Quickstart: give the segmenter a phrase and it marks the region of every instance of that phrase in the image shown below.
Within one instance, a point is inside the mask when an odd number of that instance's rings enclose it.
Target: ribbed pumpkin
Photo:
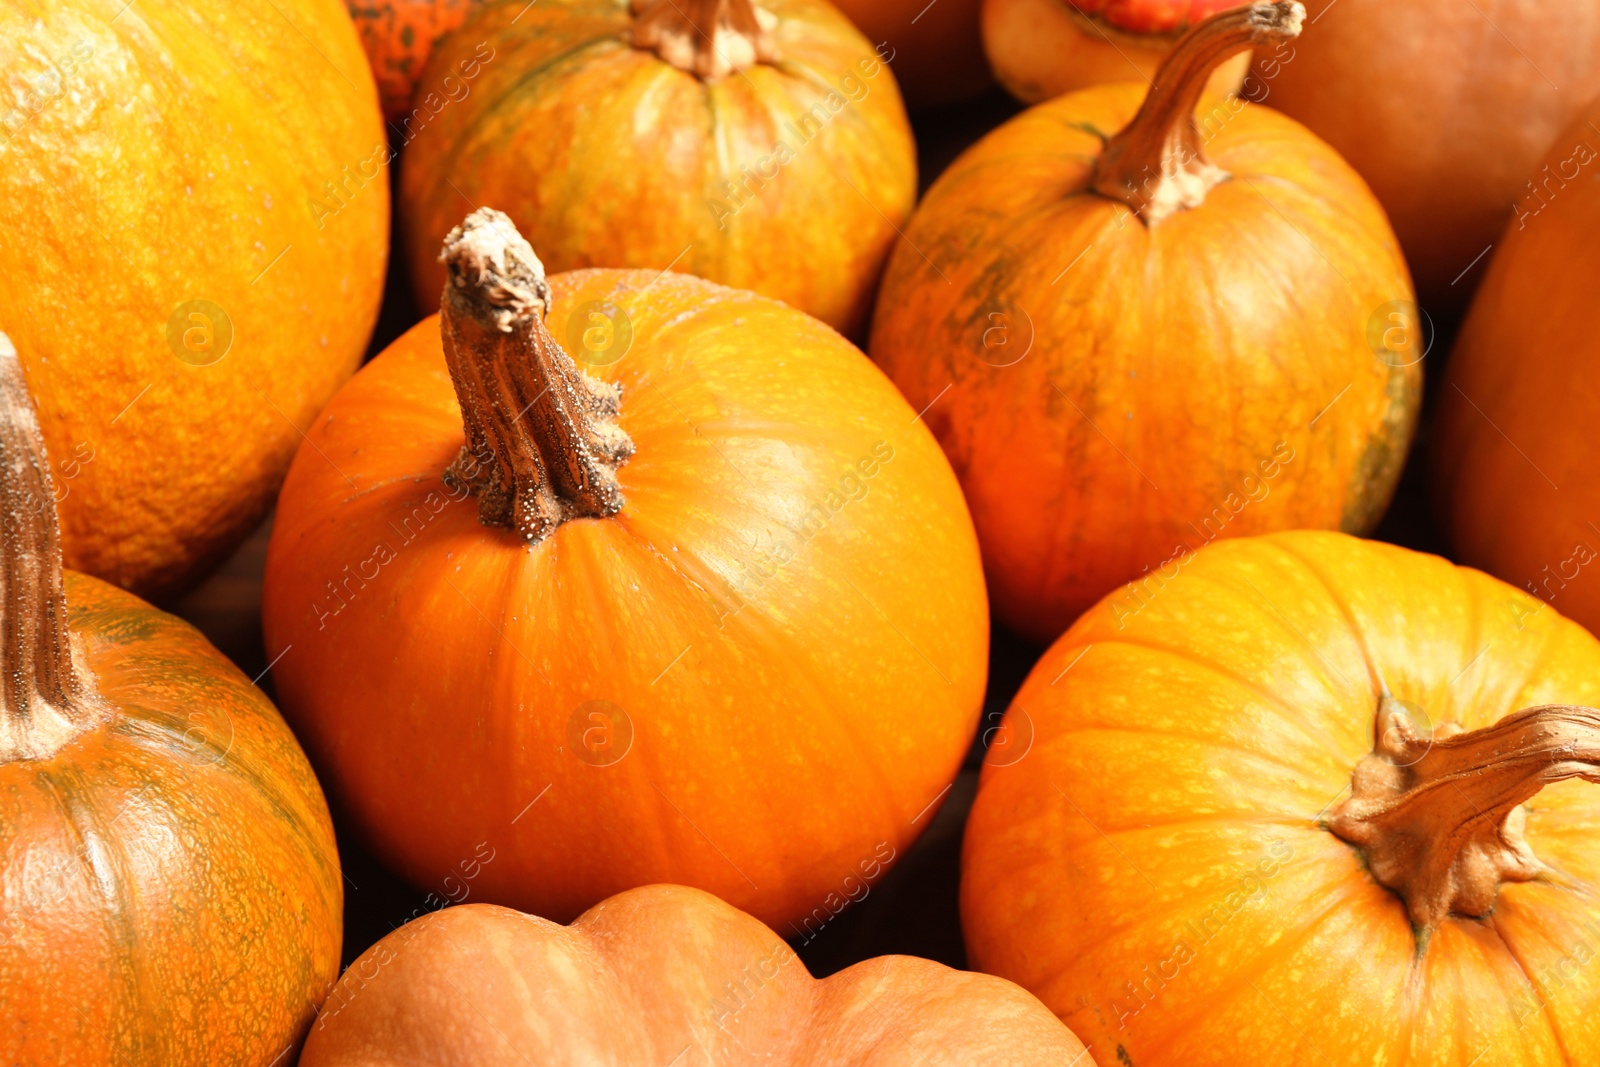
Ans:
[[[1190,26],[1215,13],[1240,5],[1240,0],[982,0],[982,44],[998,80],[1013,95],[1030,105],[1097,84],[1133,81],[1152,82],[1163,59]],[[1238,91],[1250,67],[1251,53],[1247,49],[1216,67],[1206,91],[1210,97]]]
[[[0,840],[0,1063],[30,1065],[158,1064],[169,1067],[273,1063],[299,1044],[339,970],[343,890],[331,824],[320,790],[294,738],[262,693],[190,626],[99,580],[63,569],[53,499],[59,498],[15,350],[0,337]]]
[[[622,889],[664,880],[705,888],[778,928],[812,913],[868,857],[901,850],[926,827],[971,741],[984,690],[989,625],[976,541],[954,476],[917,415],[860,352],[822,324],[774,301],[669,272],[584,271],[550,277],[505,216],[484,208],[450,235],[445,256],[451,279],[441,319],[423,322],[357,374],[310,431],[281,495],[266,567],[264,623],[278,694],[333,793],[381,858],[420,884],[435,885],[486,843],[497,857],[472,883],[482,899],[565,920]]]
[[[1591,629],[1600,632],[1600,567],[1590,566],[1600,554],[1600,451],[1594,428],[1600,423],[1600,397],[1587,383],[1600,365],[1600,339],[1596,333],[1592,282],[1600,268],[1600,132],[1600,105],[1592,105],[1555,142],[1532,176],[1538,188],[1519,203],[1516,217],[1502,237],[1456,345],[1441,394],[1433,462],[1448,536],[1461,558],[1527,590]]]
[[[993,83],[979,31],[980,0],[942,0],[934,5],[925,0],[837,0],[837,5],[875,46],[888,45],[884,58],[892,62],[892,68],[909,105],[915,108],[950,103],[973,97]]]
[[[1279,2],[1230,11],[1201,24],[1171,53],[1147,99],[1143,85],[1103,86],[1042,104],[992,133],[951,166],[929,193],[893,255],[874,323],[870,350],[938,436],[961,479],[982,543],[996,615],[1026,635],[1047,642],[1101,596],[1129,579],[1169,571],[1181,557],[1215,538],[1298,526],[1370,530],[1388,505],[1414,429],[1421,383],[1422,332],[1403,261],[1381,211],[1360,180],[1326,145],[1271,110],[1233,98],[1193,111],[1209,73],[1251,43],[1271,45],[1297,33],[1301,8]]]
[[[419,299],[431,306],[445,282],[438,244],[463,213],[481,204],[504,209],[556,271],[594,267],[673,269],[781,299],[849,334],[863,329],[888,249],[915,202],[917,164],[894,74],[843,16],[823,0],[638,0],[633,14],[624,0],[494,0],[438,47],[423,80],[430,86],[459,73],[460,99],[437,93],[406,120],[400,196],[412,276]]]
[[[358,364],[374,322],[384,277],[389,220],[384,133],[366,63],[340,0],[182,0],[109,6],[99,0],[17,0],[0,7],[0,63],[9,84],[0,111],[0,316],[30,375],[47,443],[58,460],[78,459],[74,477],[62,479],[60,508],[67,564],[148,596],[182,590],[261,522],[308,420]]]
[[[345,0],[372,68],[385,118],[395,118],[410,110],[416,84],[436,42],[445,34],[458,27],[482,0]]]
[[[1198,553],[1124,625],[1109,599],[1083,617],[1038,663],[1009,709],[1004,730],[1033,740],[1024,758],[985,768],[965,839],[961,913],[972,963],[1032,990],[1090,1045],[1099,1064],[1180,1067],[1257,1063],[1456,1067],[1494,1063],[1542,1067],[1595,1062],[1600,1048],[1600,848],[1600,710],[1600,642],[1519,590],[1439,558],[1329,532],[1294,532],[1216,544]]]
[[[473,904],[434,912],[390,934],[353,963],[329,998],[307,1044],[300,1067],[365,1067],[377,1063],[425,1063],[433,1067],[523,1067],[532,1063],[642,1067],[700,1063],[729,1067],[1063,1067],[1083,1060],[1083,1045],[1033,997],[1009,983],[904,955],[867,960],[819,982],[774,931],[708,894],[679,886],[657,885],[618,894],[588,911],[569,927],[500,907]]]

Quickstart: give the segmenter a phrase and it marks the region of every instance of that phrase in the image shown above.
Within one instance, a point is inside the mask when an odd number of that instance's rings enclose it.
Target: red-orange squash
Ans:
[[[925,0],[837,0],[836,6],[850,18],[874,46],[888,45],[886,56],[909,105],[915,108],[951,103],[970,98],[993,84],[979,29],[980,0],[940,0],[935,4]]]
[[[438,245],[465,212],[484,204],[507,212],[555,271],[594,267],[672,269],[779,298],[851,335],[863,330],[883,263],[916,198],[916,160],[903,105],[890,68],[836,9],[818,0],[637,0],[631,12],[627,0],[493,0],[435,50],[413,110],[401,124],[406,142],[399,193],[412,277],[419,299],[432,306],[445,281]]]
[[[57,475],[67,564],[148,596],[168,596],[190,584],[260,524],[310,418],[358,364],[375,320],[384,278],[389,225],[385,138],[366,62],[340,0],[170,0],[109,5],[97,0],[17,0],[0,7],[0,66],[7,84],[0,107],[0,320],[27,368]]]
[[[1516,216],[1502,237],[1458,339],[1440,395],[1433,465],[1446,531],[1462,561],[1483,568],[1529,592],[1600,633],[1600,567],[1591,566],[1600,556],[1600,444],[1594,429],[1600,422],[1600,396],[1589,384],[1600,364],[1593,283],[1600,269],[1600,155],[1600,104],[1592,104],[1554,143],[1532,176],[1534,187],[1517,205]]]
[[[1197,553],[1157,592],[1123,589],[1084,616],[1035,666],[1002,725],[1009,739],[1032,739],[1026,756],[985,767],[965,838],[961,913],[972,963],[1032,990],[1087,1042],[1103,1066],[1202,1067],[1256,1063],[1455,1067],[1492,1063],[1547,1067],[1594,1062],[1600,1043],[1600,851],[1600,710],[1600,641],[1521,591],[1439,558],[1329,532],[1301,531],[1219,543]],[[1128,600],[1143,605],[1132,618],[1115,609]]]
[[[331,994],[309,1039],[300,1067],[367,1067],[374,1064],[426,1063],[432,1067],[524,1067],[528,1064],[602,1064],[613,1067],[713,1064],[723,1067],[1063,1067],[1083,1060],[1083,1045],[1031,995],[1007,982],[912,957],[892,956],[863,961],[822,981],[813,980],[796,954],[771,929],[706,893],[678,886],[656,885],[625,892],[596,905],[567,927],[501,907],[475,904],[435,912],[388,935],[354,962]]]
[[[1239,49],[1293,38],[1303,9],[1280,2],[1230,11],[1201,24],[1171,53],[1147,98],[1143,85],[1102,86],[1042,104],[995,131],[955,162],[930,191],[893,254],[873,326],[870,351],[938,436],[963,484],[984,551],[994,609],[1002,622],[1043,643],[1099,598],[1128,579],[1170,571],[1176,559],[1217,538],[1296,526],[1369,530],[1385,511],[1411,440],[1420,400],[1422,332],[1400,249],[1362,180],[1326,145],[1272,110],[1230,97],[1193,110],[1211,70]]]
[[[361,371],[311,429],[281,495],[266,567],[264,626],[279,697],[335,797],[382,859],[420,884],[434,885],[487,847],[498,857],[472,883],[484,898],[564,921],[622,889],[665,880],[705,888],[780,929],[838,895],[863,862],[892,858],[925,828],[972,739],[984,689],[989,625],[976,541],[953,474],[915,412],[860,352],[821,323],[769,299],[669,272],[585,271],[550,277],[504,215],[484,208],[449,236],[443,316],[423,322]]]
[[[417,82],[436,42],[445,34],[458,27],[482,0],[345,0],[357,28],[375,78],[384,115],[391,119],[409,111]]]
[[[307,761],[269,701],[194,629],[108,584],[62,568],[53,499],[59,497],[16,353],[0,336],[0,849],[0,1063],[83,1067],[130,1063],[185,1067],[276,1062],[298,1046],[339,970],[343,888],[329,814]]]

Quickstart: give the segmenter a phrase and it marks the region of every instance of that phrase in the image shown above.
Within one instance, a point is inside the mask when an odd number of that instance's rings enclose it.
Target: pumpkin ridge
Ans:
[[[1146,726],[1134,727],[1122,727],[1110,724],[1096,724],[1071,728],[1054,734],[1046,741],[1035,741],[1034,750],[1047,750],[1064,739],[1081,738],[1098,734],[1138,736],[1161,736],[1184,742],[1193,742],[1198,746],[1221,752],[1234,753],[1269,767],[1301,773],[1305,771],[1304,764],[1293,764],[1275,759],[1270,755],[1236,745],[1210,741],[1193,734],[1181,733],[1171,729],[1157,729]],[[1284,810],[1278,814],[1262,818],[1269,821],[1283,821],[1287,824],[1305,825],[1306,816]],[[1214,816],[1202,816],[1195,819],[1210,819]],[[1180,823],[1191,817],[1186,817],[1175,822]]]
[[[1553,1041],[1562,1058],[1562,1063],[1568,1067],[1577,1067],[1578,1062],[1568,1050],[1567,1043],[1558,1024],[1557,1013],[1548,1009],[1551,1001],[1545,994],[1545,990],[1525,963],[1521,955],[1495,921],[1493,913],[1483,917],[1482,924],[1495,935],[1518,970],[1523,976],[1541,1009],[1537,1014],[1545,1019]]]
[[[1366,634],[1349,606],[1324,573],[1308,555],[1294,547],[1291,540],[1270,536],[1263,541],[1292,559],[1297,566],[1316,579],[1327,592],[1330,602],[1335,606],[1346,621],[1350,635],[1361,652],[1372,688],[1372,698],[1374,703],[1387,692],[1387,685],[1369,648]],[[1475,616],[1479,611],[1475,598],[1468,598],[1473,601]]]

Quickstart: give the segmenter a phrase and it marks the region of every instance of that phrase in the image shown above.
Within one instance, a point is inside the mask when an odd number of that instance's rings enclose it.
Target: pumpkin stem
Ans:
[[[1306,9],[1294,0],[1255,3],[1220,13],[1195,25],[1175,46],[1164,60],[1138,114],[1128,126],[1107,142],[1091,186],[1099,194],[1125,203],[1148,224],[1154,224],[1177,211],[1200,206],[1210,190],[1230,176],[1207,159],[1203,149],[1206,138],[1195,121],[1194,111],[1213,71],[1229,58],[1255,45],[1289,40],[1299,36]]]
[[[772,62],[776,55],[770,33],[777,19],[750,0],[632,0],[631,9],[635,17],[632,32],[633,46],[654,51],[664,61],[707,80],[743,70],[761,62]]]
[[[5,335],[0,333],[0,761],[48,758],[97,719],[98,704],[90,676],[75,665],[68,626],[59,530],[50,468],[34,406],[16,349]]]
[[[1355,767],[1351,794],[1330,814],[1327,829],[1362,850],[1374,878],[1404,899],[1414,926],[1424,937],[1450,914],[1481,918],[1492,909],[1501,883],[1530,881],[1549,872],[1522,836],[1526,815],[1520,806],[1549,784],[1574,777],[1600,783],[1600,709],[1554,704],[1517,711],[1482,729],[1466,733],[1456,724],[1441,725],[1430,738],[1419,733],[1401,703],[1385,696],[1379,703],[1374,751]]]
[[[478,494],[482,523],[510,527],[531,544],[541,541],[567,519],[615,515],[624,502],[615,472],[634,451],[633,442],[617,424],[621,388],[585,375],[544,326],[551,297],[541,262],[506,214],[486,208],[475,211],[447,236],[441,258],[449,276],[441,303],[441,332],[444,351],[463,416],[467,443],[445,474],[448,485]]]

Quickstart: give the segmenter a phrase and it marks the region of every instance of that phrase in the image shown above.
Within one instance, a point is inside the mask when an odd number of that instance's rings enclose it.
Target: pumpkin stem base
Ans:
[[[772,62],[776,55],[770,31],[776,24],[776,18],[750,0],[632,0],[631,9],[635,17],[631,40],[636,48],[651,50],[671,65],[707,80],[738,72],[760,63]]]

